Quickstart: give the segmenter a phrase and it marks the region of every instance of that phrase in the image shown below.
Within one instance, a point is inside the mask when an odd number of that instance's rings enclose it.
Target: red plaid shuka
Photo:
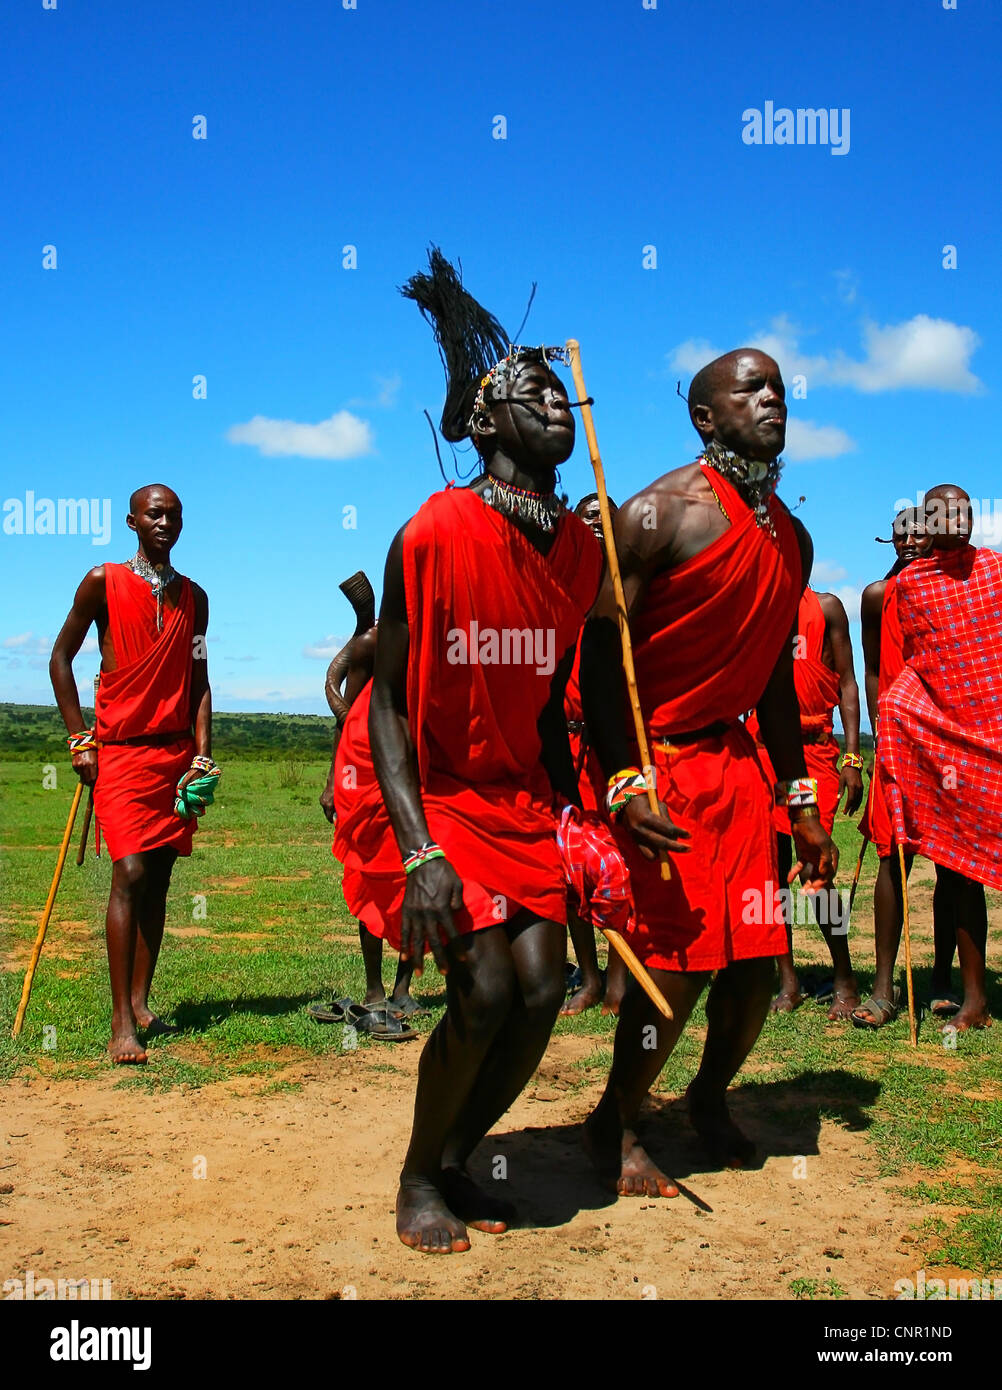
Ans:
[[[1002,828],[1002,556],[991,550],[967,546],[957,551],[936,551],[911,563],[897,578],[898,612],[903,638],[905,667],[879,700],[880,728],[878,754],[897,842],[982,884],[1002,890],[1002,862],[998,859]]]
[[[579,916],[600,930],[608,927],[623,932],[634,927],[634,906],[628,870],[609,827],[597,813],[568,806],[564,809],[557,831],[557,843],[568,887],[576,897]]]

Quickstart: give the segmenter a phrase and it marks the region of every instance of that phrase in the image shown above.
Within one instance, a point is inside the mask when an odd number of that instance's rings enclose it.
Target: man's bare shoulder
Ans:
[[[205,590],[195,581],[189,578],[189,582],[191,587],[193,597],[196,603],[203,603],[207,604],[208,600],[208,596]]]
[[[689,463],[664,474],[633,495],[620,506],[616,529],[626,534],[638,531],[649,535],[661,529],[662,524],[667,523],[688,505],[705,501],[700,489],[707,487],[699,463]]]
[[[861,615],[864,621],[868,618],[879,615],[882,609],[888,581],[886,577],[872,582],[863,589],[861,597]]]
[[[106,567],[103,563],[89,570],[82,580],[77,594],[85,596],[93,601],[105,602],[107,590],[106,583]]]

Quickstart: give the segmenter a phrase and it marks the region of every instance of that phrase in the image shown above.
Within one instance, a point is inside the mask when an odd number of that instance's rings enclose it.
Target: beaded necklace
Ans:
[[[780,457],[767,462],[746,459],[714,442],[706,446],[701,457],[703,461],[730,481],[739,491],[752,508],[757,526],[767,530],[775,537],[775,530],[769,511],[769,499],[775,492],[783,464]]]
[[[149,584],[156,600],[156,624],[158,633],[163,631],[163,595],[168,586],[180,577],[169,563],[157,566],[150,562],[140,550],[136,555],[123,563],[134,573]]]
[[[564,506],[554,492],[542,493],[520,488],[488,473],[489,483],[483,494],[484,500],[502,514],[528,522],[548,534],[554,531]]]

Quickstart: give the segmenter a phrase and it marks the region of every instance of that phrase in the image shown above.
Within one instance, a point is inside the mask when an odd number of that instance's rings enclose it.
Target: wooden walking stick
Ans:
[[[39,960],[60,880],[84,784],[78,781],[63,836],[57,863],[40,925],[24,981],[21,998],[11,1036],[18,1037],[21,1031],[37,965]]]
[[[846,919],[847,923],[849,921],[866,851],[870,842],[870,838],[864,835],[858,857],[850,890]],[[871,810],[876,767],[875,754],[867,794],[865,814],[869,814]]]
[[[897,847],[902,893],[906,981],[911,1045],[917,1048],[917,1031],[912,972],[909,908],[906,870],[903,846],[899,843]]]
[[[610,944],[622,958],[628,969],[654,1005],[666,1019],[672,1020],[674,1016],[672,1009],[649,973],[621,934],[613,928],[599,928]]]
[[[603,468],[581,366],[578,340],[568,339],[566,345],[571,371],[577,393],[587,440],[590,458],[595,475],[606,554],[615,594],[622,649],[622,660],[627,683],[637,742],[647,786],[648,803],[653,814],[660,816],[656,787],[652,774],[649,748],[637,689],[627,611],[615,543]],[[661,851],[661,878],[667,882],[671,877],[667,853]]]
[[[87,844],[94,806],[94,798],[93,785],[91,785],[85,813],[83,827],[75,865],[80,866],[84,863]]]

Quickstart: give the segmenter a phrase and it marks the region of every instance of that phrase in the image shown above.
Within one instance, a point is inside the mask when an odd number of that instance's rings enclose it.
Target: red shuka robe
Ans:
[[[752,511],[725,477],[702,465],[730,520],[731,528],[692,559],[655,577],[633,625],[634,659],[641,707],[647,720],[659,794],[675,824],[691,832],[689,852],[671,856],[671,882],[662,882],[659,864],[643,858],[628,831],[617,826],[617,838],[631,872],[637,922],[629,943],[649,968],[711,972],[735,960],[780,954],[786,950],[786,933],[778,894],[776,844],[771,822],[773,793],[756,757],[754,742],[739,717],[759,700],[794,622],[802,583],[799,544],[787,511],[774,496],[769,503],[776,538],[757,525]],[[666,750],[660,740],[720,721],[728,723],[726,732]]]
[[[557,846],[552,790],[542,763],[537,721],[549,697],[555,666],[576,639],[597,592],[603,556],[587,526],[565,512],[548,555],[542,556],[514,525],[468,489],[449,488],[432,496],[407,526],[402,546],[409,639],[407,690],[408,719],[416,755],[422,802],[432,839],[442,847],[464,885],[464,906],[453,918],[461,933],[507,921],[521,906],[546,919],[566,922],[566,887]],[[398,947],[405,880],[400,855],[374,771],[368,729],[371,681],[352,706],[345,723],[335,762],[336,829],[333,852],[344,866],[343,889],[348,908],[372,931]]]
[[[568,735],[573,764],[578,774],[578,784],[583,810],[605,813],[605,795],[607,783],[596,755],[587,738],[587,733],[576,732],[569,729]],[[584,718],[580,682],[581,638],[579,637],[570,674],[565,688],[564,707],[568,723],[583,723]]]
[[[898,577],[898,608],[906,665],[881,698],[878,754],[897,844],[986,886],[1002,890],[1002,865],[998,853],[1002,834],[1002,557],[991,549],[968,546],[955,551],[937,550],[912,562]]]
[[[97,780],[94,789],[95,811],[112,860],[168,845],[180,855],[190,855],[195,818],[183,819],[173,811],[178,779],[189,769],[194,751],[190,706],[195,604],[189,580],[184,578],[177,608],[164,604],[162,633],[156,629],[156,601],[149,584],[125,565],[106,563],[105,570],[109,631],[116,662],[115,671],[102,671],[96,697],[96,736],[99,744]],[[176,733],[174,741],[159,743],[124,743],[118,741]]]
[[[886,583],[882,606],[880,636],[880,657],[878,673],[878,709],[880,699],[904,667],[903,641],[898,615],[898,596],[896,586],[896,576],[891,576]],[[865,810],[858,824],[859,832],[875,845],[879,858],[889,857],[894,846],[893,830],[886,794],[885,782],[875,753],[874,762]]]
[[[831,835],[839,800],[838,745],[833,735],[833,713],[840,696],[840,678],[822,659],[826,628],[824,613],[816,593],[809,587],[804,590],[798,610],[797,633],[802,640],[795,648],[794,673],[802,734],[812,736],[803,746],[807,775],[817,780],[820,817],[823,828]],[[755,739],[758,756],[770,786],[774,786],[777,779],[767,752],[761,742],[757,717],[753,714],[747,719],[747,727]],[[774,806],[773,823],[776,833],[789,836],[792,832],[787,807]]]

